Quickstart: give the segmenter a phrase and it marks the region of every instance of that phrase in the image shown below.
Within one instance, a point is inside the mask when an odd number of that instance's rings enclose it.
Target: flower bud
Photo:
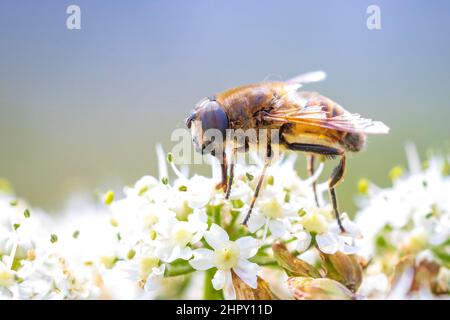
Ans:
[[[108,190],[104,196],[103,200],[104,204],[109,205],[114,201],[114,192],[111,190],[109,190],[109,192]]]
[[[363,271],[361,266],[356,256],[354,255],[347,255],[341,252],[337,252],[334,254],[330,254],[320,253],[324,266],[327,271],[327,277],[334,280],[338,281],[344,285],[353,292],[356,292],[361,284],[363,276]]]
[[[288,279],[288,287],[296,300],[349,300],[356,299],[356,297],[348,288],[336,281],[325,278],[319,278],[317,279],[305,277],[293,277]]]
[[[232,275],[232,280],[236,295],[237,300],[275,300],[276,298],[269,288],[269,287],[266,281],[259,277],[257,277],[257,288],[255,289],[252,288],[245,283],[233,272]]]
[[[299,276],[317,278],[321,276],[318,270],[314,267],[308,263],[296,257],[289,252],[285,244],[280,241],[276,241],[272,246],[273,254],[279,265],[287,271],[288,275],[295,276]]]

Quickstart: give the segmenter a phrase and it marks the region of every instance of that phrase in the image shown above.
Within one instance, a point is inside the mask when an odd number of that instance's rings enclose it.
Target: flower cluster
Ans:
[[[395,167],[390,174],[393,181],[393,187],[382,189],[367,181],[361,181],[359,187],[362,194],[360,201],[361,209],[357,216],[357,222],[364,236],[363,243],[364,252],[359,253],[371,258],[371,262],[367,267],[365,280],[362,290],[366,296],[377,298],[385,297],[394,299],[448,297],[450,286],[450,175],[449,158],[435,157],[421,165],[413,148],[409,154],[410,172],[406,173],[401,167]]]
[[[396,180],[392,188],[382,190],[366,182],[356,225],[344,212],[342,218],[345,234],[340,231],[330,206],[323,195],[327,188],[327,182],[317,184],[319,208],[316,204],[311,185],[317,181],[324,165],[319,166],[314,176],[304,179],[300,178],[295,168],[296,156],[290,155],[269,167],[263,186],[247,226],[242,225],[263,165],[256,160],[256,165],[235,165],[235,180],[229,199],[215,187],[220,178],[220,166],[211,159],[212,177],[189,175],[186,168],[177,168],[170,154],[166,156],[158,147],[159,178],[145,175],[133,185],[123,189],[123,197],[118,199],[112,191],[105,192],[99,204],[77,204],[54,217],[32,208],[24,201],[15,197],[5,181],[0,181],[0,242],[0,299],[143,299],[164,298],[247,299],[351,299],[406,296],[404,281],[413,281],[409,291],[420,292],[424,278],[430,281],[429,292],[434,295],[448,293],[449,200],[444,195],[450,186],[449,179],[438,170],[444,163],[437,159],[430,161],[428,169]],[[404,278],[411,273],[413,269],[413,278]]]

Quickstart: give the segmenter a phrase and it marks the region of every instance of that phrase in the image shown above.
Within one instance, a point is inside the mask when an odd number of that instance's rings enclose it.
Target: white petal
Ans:
[[[172,262],[180,257],[181,249],[181,247],[179,246],[174,246],[171,251],[166,253],[161,259],[166,262]]]
[[[165,265],[161,265],[160,267],[156,267],[152,269],[152,273],[148,276],[146,282],[144,286],[144,291],[149,292],[153,291],[157,289],[161,279],[163,277],[165,269]]]
[[[200,209],[206,206],[208,203],[210,199],[210,197],[193,196],[188,198],[188,206],[193,209]]]
[[[252,288],[256,289],[257,285],[257,273],[259,269],[258,265],[249,261],[245,259],[240,259],[238,265],[232,269],[238,275],[240,279]]]
[[[187,260],[191,258],[192,256],[192,249],[188,247],[185,247],[180,249],[179,258],[184,259],[182,260]]]
[[[282,221],[273,219],[269,222],[269,229],[273,236],[278,237],[283,237],[286,232],[286,228]]]
[[[226,271],[226,278],[224,286],[224,295],[226,299],[235,300],[236,298],[236,294],[232,281],[232,276],[230,271]]]
[[[203,271],[212,268],[214,265],[214,253],[212,250],[206,249],[198,249],[194,251],[193,252],[194,258],[188,262],[190,263],[190,264],[194,269]]]
[[[267,218],[264,215],[254,212],[250,217],[247,224],[248,228],[248,230],[252,233],[253,233],[261,228],[265,223]]]
[[[341,247],[340,251],[345,254],[351,255],[349,254],[355,254],[359,252],[359,248],[355,246],[349,245],[344,243]]]
[[[332,233],[328,232],[328,233],[321,234],[316,236],[316,241],[321,251],[328,254],[333,254],[337,252],[339,250],[340,246],[340,242],[338,236]]]
[[[361,249],[357,246],[356,246],[353,238],[346,236],[340,236],[338,235],[339,244],[339,248],[338,250],[345,254],[354,254],[359,253]]]
[[[356,223],[353,222],[348,219],[344,219],[342,222],[344,228],[346,232],[347,233],[351,236],[356,237],[360,237],[361,235],[361,233]]]
[[[229,270],[218,270],[215,274],[212,280],[212,282],[214,289],[219,290],[223,289],[225,286],[227,275],[228,272],[231,276],[231,274]]]
[[[158,267],[156,267],[152,268],[152,273],[155,275],[160,275],[160,276],[164,275],[165,269],[165,264],[162,264]]]
[[[249,258],[254,256],[257,252],[259,247],[259,242],[257,239],[247,236],[249,237],[243,237],[236,240],[236,243],[239,248],[240,252],[240,255],[245,258]]]
[[[206,232],[204,236],[205,239],[210,246],[215,249],[219,247],[223,243],[229,241],[229,237],[225,230],[216,224],[212,224],[209,231]]]
[[[296,246],[296,250],[300,252],[307,250],[311,243],[311,237],[310,233],[306,232],[300,232],[295,235],[296,239],[297,237]]]

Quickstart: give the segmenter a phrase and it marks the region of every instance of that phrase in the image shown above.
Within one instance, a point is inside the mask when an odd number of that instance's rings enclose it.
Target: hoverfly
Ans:
[[[314,175],[316,157],[323,159],[339,157],[340,161],[334,169],[328,182],[329,192],[334,213],[341,231],[345,231],[341,223],[336,196],[335,187],[343,180],[346,168],[346,152],[359,152],[364,146],[367,134],[388,134],[389,128],[381,122],[363,118],[359,114],[351,113],[327,97],[314,92],[297,91],[303,84],[323,80],[326,76],[324,72],[318,71],[301,75],[286,81],[264,82],[233,88],[209,98],[205,98],[198,103],[186,121],[186,125],[191,131],[192,139],[197,151],[204,154],[208,152],[218,157],[208,146],[217,142],[206,137],[205,132],[210,129],[218,130],[223,136],[221,144],[226,145],[226,130],[231,129],[277,130],[279,148],[284,149],[303,152],[307,154],[308,160],[307,170],[309,175]],[[272,159],[272,143],[270,137],[266,142],[265,162],[246,216],[242,224],[246,225],[256,201],[265,176],[266,170]],[[228,166],[224,150],[221,163],[222,181],[216,188],[223,188],[228,199],[232,185],[234,165],[232,161]],[[233,149],[233,153],[248,151],[248,144],[242,147]],[[314,183],[313,192],[318,206],[316,187]]]

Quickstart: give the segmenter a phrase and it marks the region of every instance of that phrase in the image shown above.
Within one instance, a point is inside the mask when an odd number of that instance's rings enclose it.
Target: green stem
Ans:
[[[270,257],[266,256],[256,256],[248,260],[255,263],[259,265],[260,266],[278,266],[278,264],[276,260]]]
[[[195,269],[191,267],[187,262],[186,264],[182,264],[170,265],[171,264],[166,265],[166,269],[164,275],[166,277],[172,277],[176,276],[185,275],[193,272],[196,271]]]
[[[222,300],[224,299],[222,290],[215,290],[212,284],[212,278],[213,278],[216,271],[216,269],[209,269],[205,271],[204,284],[204,291],[203,298],[206,300]]]

